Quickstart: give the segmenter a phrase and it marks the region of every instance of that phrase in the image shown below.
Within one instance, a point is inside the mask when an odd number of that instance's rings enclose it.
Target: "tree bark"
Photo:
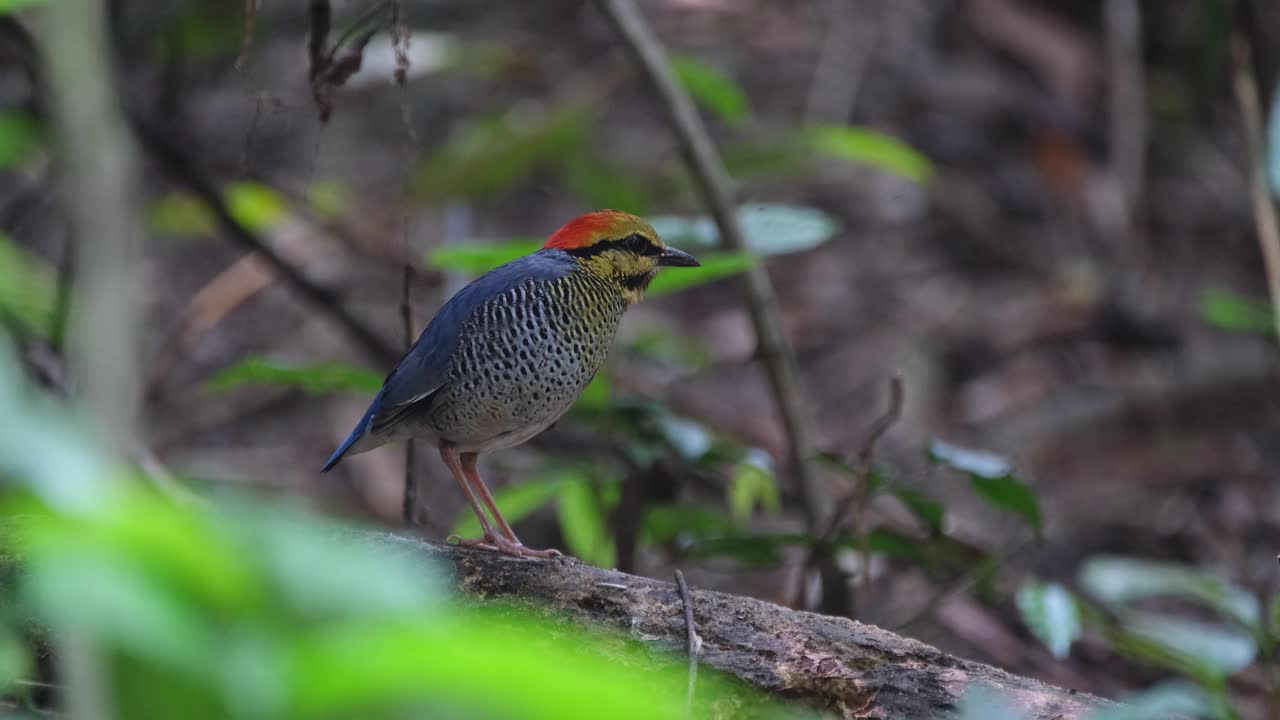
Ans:
[[[788,609],[762,600],[695,589],[690,594],[697,631],[703,640],[699,664],[734,676],[766,693],[826,710],[839,717],[894,720],[935,719],[955,709],[964,693],[982,688],[996,694],[1011,707],[1036,720],[1073,720],[1110,703],[1094,696],[1057,687],[944,653],[930,646],[853,620]],[[460,548],[397,535],[385,535],[385,541],[453,570],[453,582],[465,595],[482,601],[495,599],[527,605],[542,613],[620,632],[680,655],[685,653],[686,631],[682,601],[675,584],[589,566],[571,558],[542,561],[516,558],[489,551]]]

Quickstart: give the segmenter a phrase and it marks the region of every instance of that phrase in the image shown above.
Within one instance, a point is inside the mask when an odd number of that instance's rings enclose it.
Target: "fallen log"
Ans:
[[[792,610],[761,600],[717,592],[692,590],[690,596],[696,628],[702,640],[699,664],[731,675],[766,693],[826,710],[839,717],[893,720],[934,720],[954,710],[965,693],[978,689],[989,690],[1026,717],[1041,720],[1074,720],[1109,702],[1088,694],[1060,688],[947,654],[926,644],[848,619]],[[618,631],[683,655],[687,637],[683,600],[675,584],[594,567],[573,559],[532,560],[387,534],[383,540],[452,570],[454,584],[467,596],[480,600],[497,599],[527,606],[540,613]]]

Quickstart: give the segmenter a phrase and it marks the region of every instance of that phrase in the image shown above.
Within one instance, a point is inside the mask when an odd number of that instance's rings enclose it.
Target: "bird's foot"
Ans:
[[[518,557],[527,557],[544,559],[563,556],[560,551],[553,549],[538,550],[526,547],[518,541],[513,541],[497,535],[486,535],[479,538],[463,539],[456,535],[452,535],[446,540],[451,544],[463,547],[473,547],[487,550],[491,550]]]

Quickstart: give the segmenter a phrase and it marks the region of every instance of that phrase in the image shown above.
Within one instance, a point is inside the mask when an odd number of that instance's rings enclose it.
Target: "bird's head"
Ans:
[[[584,268],[609,282],[617,284],[630,304],[639,301],[659,268],[664,266],[696,267],[700,264],[694,257],[680,250],[666,246],[653,227],[637,216],[615,210],[602,210],[578,216],[551,236],[543,248],[563,250],[579,262]]]

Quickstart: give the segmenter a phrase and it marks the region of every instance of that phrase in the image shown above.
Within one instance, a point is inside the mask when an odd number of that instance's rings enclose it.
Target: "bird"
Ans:
[[[432,443],[480,522],[482,537],[456,540],[459,544],[524,557],[545,558],[561,555],[556,549],[536,550],[523,545],[507,522],[477,469],[478,455],[523,444],[555,423],[569,409],[602,366],[625,310],[641,300],[660,267],[696,267],[701,264],[689,253],[667,246],[651,225],[638,216],[615,210],[601,210],[577,216],[551,235],[541,249],[497,267],[466,285],[445,303],[392,371],[351,433],[322,467],[327,473],[345,458],[398,440],[415,439]],[[485,515],[486,506],[498,528]]]

